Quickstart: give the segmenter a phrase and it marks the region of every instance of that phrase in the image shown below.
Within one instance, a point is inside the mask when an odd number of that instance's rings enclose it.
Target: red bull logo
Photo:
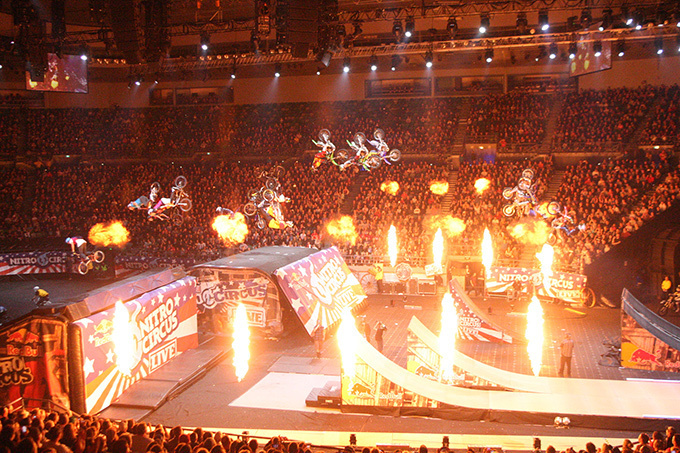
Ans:
[[[356,397],[371,398],[374,396],[371,388],[359,382],[354,382],[349,390],[349,394]]]
[[[428,367],[423,365],[421,365],[415,370],[415,374],[433,380],[437,380],[436,376],[435,371]]]
[[[630,358],[630,362],[639,363],[649,362],[659,366],[663,366],[662,364],[655,355],[643,349],[638,348],[632,353]]]
[[[39,354],[39,346],[41,345],[40,336],[24,328],[22,328],[10,333],[7,337],[7,355],[12,356],[37,357]]]

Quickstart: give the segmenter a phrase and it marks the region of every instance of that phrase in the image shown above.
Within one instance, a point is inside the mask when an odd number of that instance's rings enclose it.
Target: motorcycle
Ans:
[[[150,219],[157,217],[163,220],[167,219],[169,217],[163,212],[172,209],[170,217],[172,223],[178,226],[182,224],[184,218],[183,213],[191,210],[192,206],[192,201],[187,192],[184,190],[187,184],[187,179],[183,176],[178,176],[174,181],[169,203],[161,206],[150,217]],[[151,192],[160,193],[160,183],[154,182],[151,186]]]

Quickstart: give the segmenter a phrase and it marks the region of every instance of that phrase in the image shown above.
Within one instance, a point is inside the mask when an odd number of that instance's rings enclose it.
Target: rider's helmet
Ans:
[[[39,286],[35,286],[33,289],[35,293],[36,292],[40,289]]]
[[[68,244],[70,244],[72,240],[69,236],[68,238],[65,239],[65,243]]]

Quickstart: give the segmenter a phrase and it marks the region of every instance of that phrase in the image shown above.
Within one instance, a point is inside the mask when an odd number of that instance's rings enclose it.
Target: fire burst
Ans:
[[[435,194],[438,195],[444,195],[448,192],[449,188],[449,183],[445,181],[431,181],[430,184],[430,191]]]
[[[115,303],[115,310],[113,322],[113,327],[112,338],[114,346],[114,350],[116,357],[116,365],[122,374],[130,376],[133,364],[134,344],[133,332],[130,323],[130,317],[127,309],[120,300]]]
[[[90,230],[88,236],[89,242],[95,245],[108,246],[112,245],[119,246],[125,245],[130,239],[130,233],[120,221],[114,221],[107,224],[103,223],[96,223]]]
[[[515,224],[508,227],[509,234],[519,242],[525,245],[538,245],[545,244],[548,239],[550,232],[550,227],[542,220],[526,217]]]
[[[484,266],[487,279],[490,274],[490,270],[492,265],[494,256],[493,247],[491,236],[487,228],[486,227],[483,234],[482,247],[482,263]]]
[[[390,258],[390,263],[393,268],[396,264],[398,251],[397,247],[397,243],[396,228],[392,225],[391,225],[388,232],[388,254]]]
[[[234,352],[233,361],[236,376],[239,382],[244,378],[249,368],[250,350],[249,352],[250,338],[250,333],[245,305],[239,303],[235,312],[233,323],[233,338],[232,347]]]
[[[480,178],[475,181],[474,185],[476,192],[480,195],[481,195],[488,189],[490,185],[490,181],[488,179],[484,178]]]
[[[329,235],[334,238],[343,241],[350,243],[354,245],[358,237],[353,221],[352,216],[343,216],[338,219],[331,220],[326,225],[326,230]]]
[[[434,264],[435,264],[441,267],[444,249],[444,242],[441,228],[439,228],[435,234],[433,242],[433,250]]]
[[[442,381],[450,381],[453,377],[453,372],[456,336],[458,328],[458,319],[456,310],[454,306],[453,299],[450,293],[446,293],[443,297],[442,302],[441,329],[439,339],[439,346],[441,354],[440,369],[440,373]]]
[[[440,228],[447,238],[451,238],[461,234],[465,230],[466,226],[465,222],[461,219],[448,215],[444,216],[440,215],[436,215],[424,221],[427,222],[427,228],[433,230]]]
[[[248,229],[245,217],[241,212],[237,212],[232,215],[220,215],[215,218],[212,224],[212,228],[217,232],[219,236],[225,243],[232,244],[239,244],[244,242],[248,233]]]
[[[400,188],[398,182],[394,181],[386,181],[381,184],[380,189],[382,191],[386,193],[391,195],[395,195],[399,189]]]
[[[536,256],[540,263],[541,267],[541,273],[543,277],[543,285],[545,290],[547,291],[551,288],[550,282],[550,278],[553,274],[552,267],[553,263],[554,253],[553,247],[548,244],[544,244],[540,253],[537,253]]]
[[[528,341],[527,350],[530,360],[532,370],[535,376],[539,375],[542,363],[542,356],[544,337],[543,329],[544,325],[543,310],[538,298],[534,295],[527,311],[527,325],[525,337]]]
[[[360,335],[356,328],[355,320],[349,307],[345,307],[342,313],[341,323],[338,330],[338,343],[341,353],[343,373],[350,378],[350,382],[354,380],[355,374],[356,356],[356,352]]]

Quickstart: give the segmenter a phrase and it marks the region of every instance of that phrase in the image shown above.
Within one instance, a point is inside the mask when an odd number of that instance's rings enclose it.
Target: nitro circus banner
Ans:
[[[55,273],[63,273],[67,272],[67,266],[71,253],[59,251],[45,252],[35,251],[37,252],[15,253],[10,253],[0,254],[0,275],[36,274]]]
[[[457,314],[458,320],[458,337],[465,340],[504,343],[512,344],[513,340],[511,336],[504,333],[499,329],[481,317],[477,312],[472,302],[462,289],[456,279],[452,279],[449,284],[449,291],[452,297]]]
[[[85,383],[86,412],[96,413],[109,405],[131,385],[160,367],[169,360],[186,350],[197,346],[196,287],[194,277],[185,277],[124,304],[122,312],[114,307],[73,323],[81,329],[82,339],[83,374]]]
[[[69,407],[67,362],[66,364],[66,323],[57,320],[33,318],[13,326],[0,334],[0,404],[6,405],[10,402],[22,397],[28,398],[27,403],[30,407],[42,405],[43,400],[50,400],[67,408]]]
[[[351,309],[361,303],[367,297],[358,280],[350,270],[336,247],[326,249],[279,269],[275,273],[280,286],[290,302],[295,312],[310,335],[320,320],[324,328],[331,326],[340,320],[342,312],[347,306]]]
[[[192,258],[166,258],[135,256],[116,256],[115,267],[116,277],[125,277],[139,271],[145,271],[150,269],[165,268],[170,268],[178,266],[190,267],[195,265],[198,261]]]
[[[680,338],[680,328],[659,316],[634,298],[625,288],[622,295],[621,326],[621,363],[623,367],[656,371],[680,372],[680,353],[678,349]]]
[[[501,293],[510,290],[514,282],[518,281],[522,283],[522,291],[527,292],[527,284],[531,282],[535,288],[538,296],[554,298],[573,303],[581,303],[581,294],[586,285],[586,281],[587,277],[584,275],[554,271],[550,279],[550,287],[547,291],[543,284],[543,276],[539,270],[522,268],[498,267],[491,267],[489,278],[486,279],[486,287],[488,292],[493,293]]]

